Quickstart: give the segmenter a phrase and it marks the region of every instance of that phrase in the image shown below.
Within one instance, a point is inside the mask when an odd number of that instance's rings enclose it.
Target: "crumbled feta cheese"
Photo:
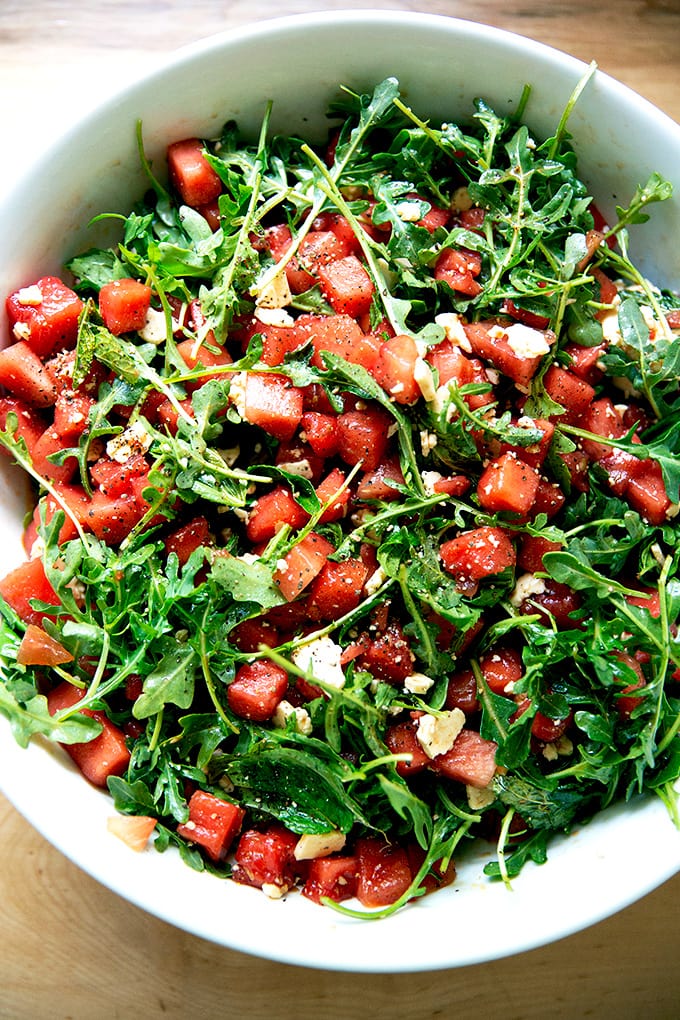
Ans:
[[[314,478],[314,469],[307,458],[296,461],[278,463],[277,467],[290,474],[309,479]]]
[[[471,810],[476,811],[482,810],[492,804],[496,798],[495,792],[492,787],[477,788],[467,784],[466,789],[467,802]]]
[[[470,342],[465,332],[462,320],[458,314],[454,313],[441,313],[435,317],[435,323],[444,329],[446,339],[454,345],[459,347],[469,354],[472,350]]]
[[[417,357],[414,367],[414,379],[421,392],[422,396],[428,403],[435,400],[437,391],[432,370],[428,363],[421,357]]]
[[[147,312],[144,325],[139,332],[140,338],[147,342],[157,345],[166,340],[167,335],[166,318],[163,310],[155,309],[150,307]]]
[[[566,734],[562,734],[555,743],[555,747],[559,756],[569,757],[574,752],[574,745],[571,739]]]
[[[543,332],[520,323],[515,323],[506,328],[505,333],[508,344],[516,355],[523,360],[542,356],[550,351],[550,346]]]
[[[20,289],[15,295],[17,303],[23,306],[39,306],[43,300],[43,295],[39,286],[36,284]]]
[[[531,573],[526,573],[517,578],[514,589],[510,596],[510,602],[516,608],[520,606],[524,601],[534,595],[541,594],[545,591],[545,582]]]
[[[541,751],[542,754],[545,759],[550,762],[556,761],[559,757],[557,749],[554,743],[548,741],[543,747]]]
[[[152,443],[152,437],[144,428],[143,424],[138,421],[128,426],[124,431],[107,442],[106,447],[106,453],[110,459],[122,464],[135,455],[146,454]]]
[[[663,567],[666,559],[665,555],[659,543],[655,541],[650,547],[650,551],[653,557],[660,567]]]
[[[656,317],[653,310],[650,306],[643,304],[639,309],[645,323],[650,331],[651,338],[654,339],[660,325],[659,321]]]
[[[294,849],[294,856],[296,860],[310,860],[325,856],[342,850],[346,841],[346,835],[336,829],[325,833],[317,834],[303,834],[299,839]]]
[[[458,707],[437,716],[427,713],[419,718],[416,733],[418,742],[429,758],[433,758],[450,750],[465,723],[465,715]]]
[[[418,222],[422,217],[420,202],[410,201],[403,201],[396,206],[396,212],[400,219],[405,222]]]
[[[41,558],[45,550],[45,544],[43,539],[39,536],[37,536],[31,546],[29,557],[30,560]]]
[[[245,552],[235,558],[249,565],[259,562],[259,557],[254,553],[249,552]]]
[[[31,335],[30,325],[26,322],[18,321],[12,326],[12,332],[15,338],[20,341],[25,341],[29,339]]]
[[[293,326],[295,321],[291,315],[282,308],[256,307],[254,314],[257,319],[265,325],[287,328]]]
[[[420,436],[421,448],[423,456],[427,457],[437,445],[437,436],[435,433],[431,433],[426,430],[420,430]]]
[[[340,689],[344,687],[346,679],[341,664],[342,648],[328,636],[324,635],[304,644],[294,651],[291,657],[296,666],[305,672],[309,673],[316,679],[327,685]]]
[[[251,292],[256,300],[256,317],[260,317],[259,313],[264,309],[282,309],[291,304],[292,295],[285,271],[280,271],[261,287],[255,286]]]
[[[387,578],[387,574],[383,568],[380,565],[367,579],[364,586],[364,592],[367,597],[371,596],[383,585]]]
[[[466,186],[461,186],[454,191],[451,202],[451,208],[456,212],[466,211],[472,208],[473,202],[468,189]]]
[[[427,693],[434,684],[434,680],[425,674],[419,673],[415,673],[406,677],[403,685],[405,691],[418,695],[423,695]]]
[[[232,375],[230,379],[229,397],[243,420],[246,418],[246,400],[247,372],[243,371]]]
[[[281,886],[275,883],[264,883],[261,887],[263,893],[270,899],[281,899],[289,889],[286,885]]]
[[[435,491],[435,485],[444,478],[438,471],[424,471],[421,476],[425,492],[429,495],[434,495]]]
[[[272,718],[274,726],[280,729],[285,729],[291,715],[295,720],[295,728],[298,733],[305,735],[310,735],[313,729],[311,719],[307,710],[300,706],[294,706],[284,698],[278,704]]]

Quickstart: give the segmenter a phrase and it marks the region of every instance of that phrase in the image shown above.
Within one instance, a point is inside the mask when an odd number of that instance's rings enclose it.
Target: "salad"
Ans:
[[[218,139],[183,138],[167,147],[167,185],[139,147],[150,190],[128,215],[102,214],[121,223],[119,244],[76,254],[62,274],[30,281],[6,297],[11,336],[0,354],[0,444],[34,481],[35,501],[25,528],[26,561],[0,581],[0,708],[22,746],[36,734],[61,744],[90,783],[107,788],[117,811],[110,828],[133,847],[176,848],[188,864],[280,896],[291,890],[350,914],[379,918],[455,878],[455,859],[475,837],[498,847],[485,873],[508,884],[527,861],[545,862],[551,837],[584,823],[610,803],[654,792],[680,824],[674,784],[680,774],[679,550],[677,520],[680,484],[680,297],[649,282],[630,257],[629,227],[645,223],[648,205],[670,198],[671,184],[653,174],[607,224],[578,174],[567,119],[593,69],[576,88],[552,137],[535,140],[524,122],[530,91],[503,117],[479,99],[467,123],[432,125],[408,107],[392,77],[364,96],[345,88],[331,108],[328,145],[270,134],[270,106],[254,143],[229,121]]]

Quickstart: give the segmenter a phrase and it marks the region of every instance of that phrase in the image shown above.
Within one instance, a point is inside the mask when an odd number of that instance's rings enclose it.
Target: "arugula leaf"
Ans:
[[[168,702],[185,709],[191,706],[194,694],[194,669],[196,661],[196,654],[192,646],[172,642],[155,667],[145,678],[143,690],[134,703],[133,714],[136,719],[145,719],[161,711]]]
[[[19,704],[6,688],[0,684],[0,711],[8,720],[14,737],[19,745],[25,748],[33,735],[40,734],[62,743],[70,744],[90,741],[100,734],[102,729],[101,723],[96,720],[78,713],[69,716],[62,722],[58,713],[54,716],[50,715],[47,705],[47,699],[41,694],[28,699],[24,705]]]

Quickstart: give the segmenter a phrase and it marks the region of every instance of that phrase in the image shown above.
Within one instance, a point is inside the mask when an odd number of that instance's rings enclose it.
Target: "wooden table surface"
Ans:
[[[378,1020],[424,1020],[447,1016],[503,1018],[678,1018],[680,1009],[677,951],[680,937],[680,875],[624,912],[556,944],[495,963],[429,974],[388,976],[346,975],[279,965],[220,948],[177,930],[135,908],[85,875],[43,840],[6,801],[0,797],[0,938],[2,969],[0,1018],[99,1020],[131,1016],[175,1018],[199,1017],[341,1020],[362,1016]],[[57,0],[0,0],[0,109],[4,172],[19,163],[22,145],[40,144],[45,110],[51,111],[46,133],[59,130],[59,110],[87,104],[177,46],[245,22],[322,8],[368,8],[415,9],[477,20],[532,37],[599,65],[680,121],[680,0],[524,0],[516,5],[500,0],[381,3],[280,3],[275,0],[113,0],[62,3]]]

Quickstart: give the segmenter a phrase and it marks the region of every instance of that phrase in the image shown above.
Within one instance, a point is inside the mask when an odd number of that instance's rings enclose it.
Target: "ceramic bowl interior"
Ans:
[[[413,109],[434,121],[469,118],[474,97],[482,96],[501,113],[514,107],[526,82],[533,88],[525,118],[537,138],[551,134],[585,66],[575,59],[526,39],[466,21],[397,12],[350,11],[321,13],[259,23],[182,50],[146,78],[121,91],[81,121],[74,115],[55,146],[36,155],[11,193],[0,200],[0,294],[59,269],[67,256],[100,240],[86,224],[99,211],[127,211],[145,187],[135,144],[135,122],[141,118],[146,149],[160,174],[166,144],[187,135],[215,136],[225,120],[235,118],[245,132],[255,136],[267,99],[274,98],[273,130],[320,140],[326,135],[325,109],[341,83],[364,92],[390,74],[398,78]],[[18,748],[3,721],[0,730],[0,784],[4,793],[42,834],[83,869],[127,899],[176,926],[223,945],[276,960],[316,967],[376,972],[434,969],[476,963],[520,952],[570,934],[626,906],[671,876],[680,866],[680,839],[660,802],[645,800],[609,811],[587,826],[554,843],[547,866],[526,868],[510,892],[484,878],[481,868],[493,853],[488,846],[475,846],[461,859],[456,884],[376,924],[345,919],[296,895],[276,903],[254,890],[190,871],[173,852],[134,854],[105,830],[112,807],[108,797],[83,781],[60,750],[36,742],[26,750]],[[568,124],[580,159],[580,171],[605,214],[631,198],[635,185],[655,169],[676,182],[680,174],[680,127],[629,90],[598,71],[581,98]],[[666,286],[680,279],[680,201],[652,210],[651,222],[633,236],[634,255],[653,279]],[[26,484],[2,461],[0,570],[3,574],[23,558],[20,539],[27,497]]]

